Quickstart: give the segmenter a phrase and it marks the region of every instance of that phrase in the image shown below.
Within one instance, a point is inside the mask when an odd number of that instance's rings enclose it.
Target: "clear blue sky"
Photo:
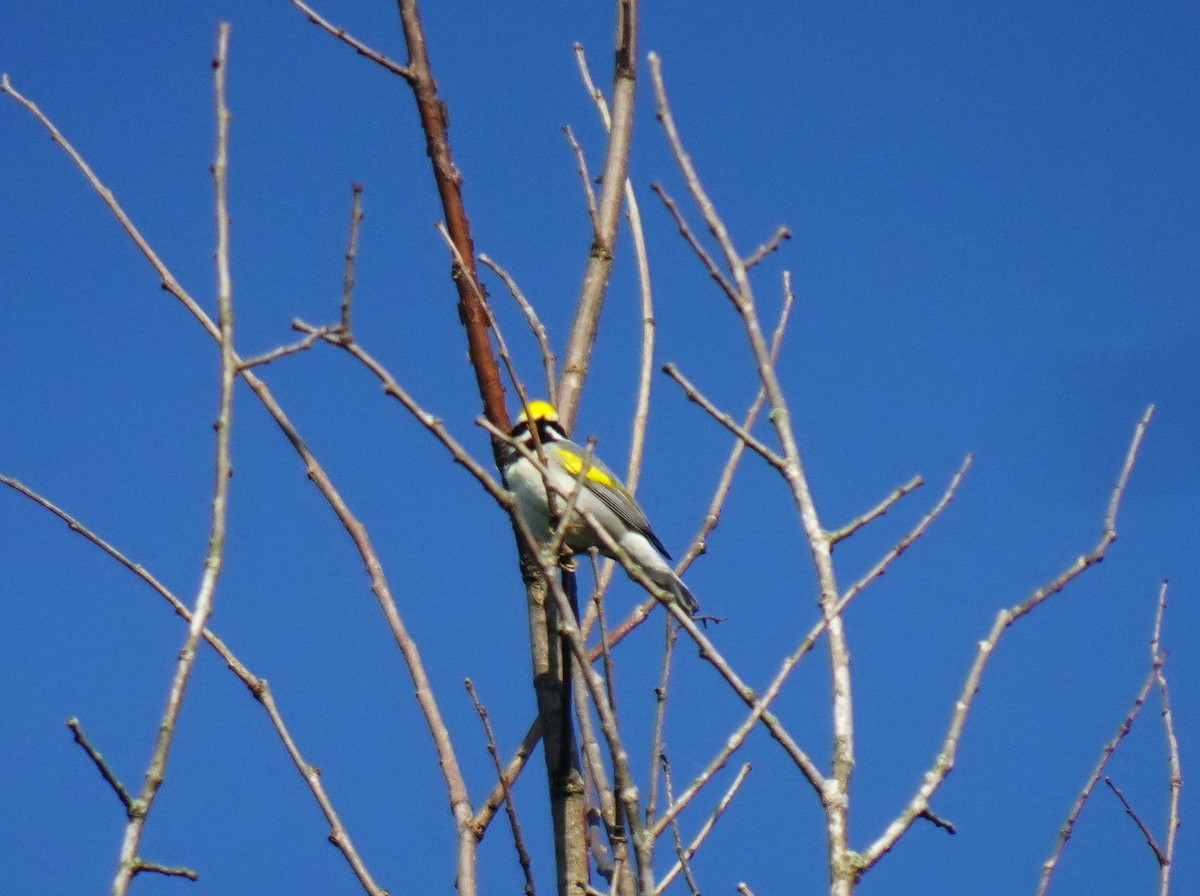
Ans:
[[[1186,3],[671,4],[646,4],[632,175],[647,223],[662,361],[671,360],[730,411],[744,408],[756,385],[734,314],[683,245],[648,184],[684,195],[653,114],[644,52],[661,54],[676,116],[710,190],[746,251],[786,221],[795,237],[757,273],[764,315],[774,317],[780,271],[791,270],[798,300],[781,365],[821,515],[833,528],[918,472],[929,484],[836,553],[842,582],[851,582],[930,506],[968,450],[977,460],[950,511],[847,613],[860,741],[852,809],[853,845],[866,846],[912,791],[934,755],[975,645],[996,615],[1091,547],[1135,421],[1150,401],[1160,406],[1128,490],[1110,558],[1008,633],[987,674],[954,772],[933,803],[959,835],[919,826],[863,881],[861,893],[1029,893],[1075,793],[1142,682],[1158,581],[1172,580],[1165,636],[1187,787],[1173,893],[1200,891],[1194,761],[1200,746],[1197,508],[1200,503],[1200,11]],[[316,29],[285,2],[18,4],[2,16],[0,68],[73,139],[183,283],[212,306],[211,58],[217,21],[231,20],[232,210],[239,351],[250,356],[291,339],[290,320],[330,321],[337,308],[351,181],[366,185],[356,304],[357,337],[482,457],[488,454],[442,244],[431,224],[440,217],[408,88]],[[207,527],[217,356],[213,345],[167,294],[65,157],[17,105],[0,101],[0,469],[62,504],[189,599],[199,578]],[[245,390],[237,394],[232,530],[213,626],[272,687],[378,880],[395,893],[451,891],[451,820],[427,734],[356,557],[286,442]],[[62,723],[73,714],[131,788],[141,778],[183,627],[152,593],[42,511],[0,491],[0,891],[9,894],[104,892],[112,876],[124,814]],[[373,536],[440,694],[475,800],[493,783],[462,678],[473,678],[507,751],[533,716],[524,607],[507,521],[473,482],[344,355],[321,347],[264,373]],[[590,237],[573,160],[560,128],[571,123],[597,167],[601,134],[573,66],[571,43],[583,41],[602,84],[611,54],[609,13],[591,4],[428,4],[424,15],[478,246],[516,274],[561,347]],[[134,893],[356,892],[316,809],[255,703],[210,653],[202,656],[144,850],[149,858],[198,868],[201,882],[139,878]],[[686,577],[706,610],[727,619],[711,633],[749,682],[761,685],[814,618],[813,579],[786,494],[763,465],[748,457],[710,551]],[[814,795],[761,735],[745,749],[756,768],[696,866],[705,893],[821,891],[824,839]],[[706,505],[729,439],[660,375],[640,496],[663,541],[681,552]],[[578,429],[617,467],[627,450],[638,298],[623,241]],[[1052,893],[1150,893],[1156,863],[1111,793],[1098,793],[1070,843]],[[742,712],[725,685],[686,647],[677,663],[668,742],[680,778],[705,764]],[[1162,837],[1167,775],[1156,703],[1149,705],[1113,764],[1112,775]],[[829,736],[824,662],[811,657],[784,692],[776,709],[824,767]],[[640,746],[652,709],[660,625],[629,640],[617,657],[626,728]],[[319,9],[395,59],[405,57],[393,4],[336,2]],[[544,894],[551,890],[540,757],[516,791]],[[521,887],[506,830],[494,826],[480,851],[485,893]],[[497,282],[493,299],[527,381],[541,382],[531,342]],[[639,592],[622,578],[611,591],[613,609],[631,606]]]

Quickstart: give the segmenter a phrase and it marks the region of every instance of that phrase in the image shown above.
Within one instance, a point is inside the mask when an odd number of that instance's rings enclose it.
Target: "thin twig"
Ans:
[[[482,286],[477,279],[471,278],[468,287],[474,295],[476,305],[486,318],[487,324],[496,339],[496,352],[505,368],[518,395],[521,406],[527,411],[529,399],[522,380],[518,375],[513,360]],[[455,269],[467,270],[465,259],[443,222],[435,222],[435,228],[442,237],[453,257]]]
[[[385,393],[400,402],[416,420],[446,447],[454,461],[464,467],[484,488],[492,498],[506,508],[512,503],[511,495],[449,432],[440,418],[424,409],[399,383],[382,364],[356,342],[348,343],[336,333],[326,331],[321,334],[322,339],[345,350],[371,372],[380,382]],[[322,329],[298,320],[294,325],[307,332]]]
[[[283,357],[305,351],[314,345],[330,328],[321,328],[315,331],[307,331],[305,336],[295,342],[275,348],[261,355],[239,361],[239,373],[255,367],[268,364]]]
[[[656,329],[648,254],[640,210],[632,184],[626,180],[626,203],[633,242],[639,287],[641,322],[641,333],[636,396],[630,436],[630,456],[625,483],[631,494],[635,492],[640,478],[648,419],[654,360],[655,333]]]
[[[784,225],[779,225],[771,237],[742,261],[743,266],[748,269],[755,266],[778,249],[783,241],[790,239],[792,235],[789,229]]]
[[[670,873],[658,885],[655,890],[655,896],[681,871],[684,875],[686,884],[692,896],[700,896],[699,886],[694,877],[688,860],[690,855],[683,843],[682,835],[678,821],[678,814],[673,812],[670,824],[677,860]],[[674,806],[673,786],[669,758],[663,753],[660,757],[668,809]]]
[[[609,783],[602,764],[590,714],[587,709],[586,692],[586,688],[577,702],[582,742],[585,723],[594,744],[593,782],[612,849],[612,867],[609,872],[610,882],[617,893],[632,886],[632,878],[621,879],[616,871],[620,867],[628,868],[630,859],[626,835],[624,814]],[[605,693],[610,705],[616,714],[615,677],[611,651],[607,648],[603,608],[603,591],[595,586],[592,591],[590,616],[596,620],[600,627],[600,641],[599,648],[604,669]],[[589,552],[593,570],[593,582],[597,579],[595,575],[596,559],[594,552]],[[576,680],[582,684],[582,673],[576,674]],[[594,440],[589,439],[588,444],[592,445]],[[593,853],[598,852],[593,845]]]
[[[669,362],[663,365],[662,370],[682,387],[688,400],[698,404],[718,422],[778,470],[782,470],[785,465],[784,459],[740,425],[728,414],[723,412],[683,375],[673,363]]]
[[[1160,867],[1166,864],[1166,856],[1149,829],[1138,813],[1134,809],[1122,791],[1113,781],[1111,777],[1105,775],[1104,782],[1116,796],[1121,803],[1127,815],[1131,818],[1142,834],[1151,850],[1154,854]]]
[[[487,255],[482,253],[478,255],[479,261],[493,271],[502,280],[525,317],[539,347],[546,379],[547,398],[552,404],[556,403],[555,393],[556,381],[555,367],[556,356],[550,345],[546,328],[539,318],[534,307],[528,300],[510,273]]]
[[[924,484],[924,478],[919,474],[895,489],[882,501],[872,509],[852,520],[844,526],[830,533],[830,539],[831,545],[835,545],[839,542],[849,537],[866,525],[885,514],[893,505],[906,495]]]
[[[671,667],[678,630],[673,624],[670,616],[664,616],[664,636],[663,655],[658,685],[654,689],[656,703],[651,742],[650,771],[645,812],[646,824],[652,828],[656,820],[658,788],[657,778],[665,750],[663,735]]]
[[[576,672],[572,677],[575,711],[579,732],[579,743],[583,764],[589,811],[598,815],[611,849],[611,855],[597,829],[593,824],[593,836],[589,837],[589,847],[596,869],[611,882],[617,860],[628,858],[625,848],[626,839],[623,828],[619,823],[615,796],[604,766],[599,740],[589,707],[587,686],[581,675]]]
[[[606,621],[604,610],[604,594],[598,589],[594,589],[592,599],[598,631],[598,645],[600,649],[607,695],[611,706],[616,712],[617,706],[615,675],[615,667],[611,650],[609,645]],[[592,549],[589,553],[595,572],[597,549]]]
[[[941,817],[927,807],[927,808],[920,813],[919,817],[928,821],[935,826],[944,830],[949,834],[953,835],[957,833],[956,825]]]
[[[611,123],[608,105],[603,93],[594,82],[586,58],[585,47],[577,41],[572,48],[575,55],[577,66],[586,91],[597,108],[606,131],[611,130]]]
[[[352,198],[349,231],[344,259],[343,288],[340,309],[340,327],[349,336],[351,332],[351,302],[355,279],[354,275],[358,244],[360,225],[363,218],[362,203],[363,184],[355,182],[352,186]]]
[[[597,214],[595,193],[589,173],[583,149],[576,139],[570,125],[565,125],[563,129],[576,160],[577,169],[584,192],[590,221],[594,232],[597,225]]]
[[[66,723],[71,730],[75,741],[81,747],[91,760],[117,796],[128,814],[133,808],[133,800],[124,786],[116,775],[110,768],[100,752],[96,750],[84,734],[77,718],[71,716]]]
[[[731,299],[736,293],[735,288],[726,277],[712,256],[699,240],[683,215],[677,204],[660,183],[654,181],[650,187],[659,197],[673,218],[680,233],[700,260],[712,278]]]
[[[857,581],[844,591],[841,600],[847,602],[860,592],[873,580],[884,574],[888,566],[922,536],[932,522],[941,514],[951,501],[973,460],[973,455],[968,453],[952,477],[948,486],[941,498],[921,520],[869,570]]]
[[[319,26],[333,36],[351,46],[360,55],[370,59],[393,73],[411,82],[414,76],[411,70],[391,60],[383,54],[374,50],[341,28],[331,23],[301,0],[290,0],[290,2],[307,16],[309,21]]]
[[[180,877],[195,881],[199,880],[199,874],[194,870],[184,867],[163,865],[158,863],[138,859],[138,872],[158,873],[165,876]]]
[[[611,91],[612,107],[605,158],[600,177],[600,191],[597,201],[596,223],[573,321],[568,337],[557,394],[559,412],[568,433],[572,430],[578,409],[579,399],[597,334],[600,314],[612,269],[622,200],[625,191],[632,131],[637,64],[638,0],[619,0],[614,4],[616,15],[614,65]]]
[[[504,792],[504,801],[517,854],[525,879],[523,891],[528,896],[535,896],[535,888],[532,873],[531,860],[525,845],[521,827],[517,817],[511,790],[505,778],[494,734],[489,718],[488,712],[478,697],[471,679],[466,678],[464,685],[472,701],[485,732],[487,750],[492,758]]]
[[[1113,753],[1128,734],[1134,721],[1141,709],[1156,678],[1156,673],[1162,661],[1152,649],[1152,666],[1126,714],[1118,726],[1114,735],[1103,747],[1096,764],[1074,801],[1062,826],[1050,855],[1044,862],[1035,896],[1044,896],[1050,881],[1068,841],[1072,835],[1078,819],[1086,803],[1091,796]]]
[[[482,834],[486,830],[499,806],[503,803],[505,790],[513,785],[528,761],[541,737],[541,719],[535,719],[528,729],[520,744],[506,765],[497,783],[478,809],[471,822],[472,826]]]
[[[743,764],[735,778],[708,818],[680,856],[676,864],[660,881],[655,894],[661,893],[681,870],[687,875],[691,884],[690,873],[687,862],[698,850],[730,803],[752,767],[749,762]]]

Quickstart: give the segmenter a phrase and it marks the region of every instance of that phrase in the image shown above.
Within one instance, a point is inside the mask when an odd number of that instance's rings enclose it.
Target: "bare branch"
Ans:
[[[496,338],[496,352],[505,368],[519,398],[520,405],[527,411],[529,398],[522,381],[518,374],[495,316],[491,309],[481,284],[476,280],[472,280],[469,287],[473,293],[477,307],[485,317],[488,327]],[[466,262],[458,247],[442,222],[435,222],[435,228],[442,237],[454,259],[455,270],[466,270]]]
[[[255,676],[216,634],[206,628],[202,635],[226,665],[246,686],[265,711],[293,763],[306,782],[330,825],[329,840],[340,850],[367,893],[373,896],[384,896],[384,890],[377,885],[359,854],[324,788],[316,767],[308,763],[301,754],[279,710],[266,680]],[[167,601],[178,615],[190,624],[192,613],[176,595],[141,565],[136,563],[65,511],[17,481],[0,474],[0,483],[8,486],[50,512],[66,523],[69,528],[96,546],[131,572]]]
[[[1113,753],[1128,734],[1148,695],[1149,691],[1161,670],[1163,658],[1157,650],[1157,639],[1165,592],[1160,589],[1160,595],[1154,633],[1151,639],[1151,668],[1114,735],[1102,748],[1099,759],[1077,796],[1060,830],[1051,854],[1043,863],[1036,896],[1044,896],[1050,881],[1084,806],[1093,792]],[[1161,853],[1150,837],[1154,851],[1161,861]]]
[[[751,768],[751,763],[744,763],[728,789],[675,865],[660,881],[656,890],[656,894],[661,893],[681,870],[686,871],[686,861],[696,853],[732,800]]]
[[[505,766],[500,779],[478,809],[471,822],[472,826],[480,832],[480,837],[485,832],[493,817],[497,808],[503,803],[505,790],[511,786],[519,775],[533,752],[534,748],[541,738],[541,719],[535,719],[528,729],[516,751]]]
[[[721,411],[692,384],[678,369],[673,363],[669,362],[663,365],[662,370],[682,387],[688,400],[698,404],[722,425],[758,454],[777,470],[782,470],[785,465],[784,459],[732,419],[731,415]]]
[[[413,91],[434,179],[443,209],[443,218],[461,264],[453,267],[451,273],[458,297],[459,316],[466,330],[469,358],[474,371],[484,413],[493,424],[506,432],[510,427],[499,368],[489,340],[487,318],[478,301],[482,291],[478,283],[471,229],[462,195],[462,175],[454,161],[447,130],[446,108],[438,94],[429,59],[427,44],[416,0],[398,0],[400,18],[408,52],[408,82]],[[458,812],[455,819],[461,824],[467,820],[467,815]],[[473,868],[469,873],[468,889],[474,889]],[[467,868],[460,868],[460,874],[468,874]]]
[[[182,877],[194,881],[199,880],[199,874],[195,871],[186,867],[172,866],[168,866],[139,859],[137,866],[138,872],[158,873],[165,876],[178,877]]]
[[[593,818],[592,835],[589,839],[589,848],[597,871],[612,883],[616,863],[628,860],[623,822],[619,816],[614,793],[604,766],[600,743],[589,707],[587,686],[580,673],[575,672],[572,677],[575,710],[579,731],[579,738],[589,813]],[[607,842],[612,848],[612,854],[608,853],[604,838],[598,829],[602,823],[607,836]],[[599,823],[595,823],[595,815],[599,815]]]
[[[360,55],[370,59],[393,73],[409,81],[413,80],[414,75],[409,69],[391,60],[381,53],[372,49],[340,27],[334,25],[327,20],[301,0],[289,0],[292,4],[306,15],[310,22],[314,23],[333,36],[351,46]]]
[[[128,814],[133,808],[133,800],[124,786],[116,775],[110,768],[100,752],[96,750],[84,734],[77,718],[72,717],[67,720],[66,724],[71,730],[75,741],[83,750],[97,768],[102,776],[117,796]]]
[[[563,360],[562,372],[557,392],[559,413],[568,432],[572,430],[578,408],[579,398],[597,333],[600,311],[612,269],[621,203],[627,175],[636,80],[638,0],[616,0],[616,32],[612,94],[612,112],[606,156],[600,180],[601,188],[597,201],[596,227]]]
[[[733,478],[746,444],[739,438],[734,441],[706,513],[698,530],[681,560],[677,572],[681,573],[689,567],[692,561],[706,550],[708,536],[718,524],[721,511],[732,484]],[[783,299],[778,322],[772,338],[771,355],[772,364],[777,361],[787,323],[795,297],[791,285],[790,272],[784,271],[782,276],[783,288]],[[760,386],[754,400],[744,416],[741,428],[745,431],[750,431],[766,397],[765,389]]]
[[[654,182],[650,187],[658,196],[674,219],[681,234],[705,267],[710,275],[727,295],[732,299],[736,292],[734,287],[721,271],[719,267],[690,227],[674,199],[665,190],[660,183]]]
[[[630,441],[630,458],[624,483],[631,494],[635,494],[640,475],[649,405],[649,398],[652,374],[655,325],[648,255],[639,205],[632,183],[626,176],[624,180],[624,193],[634,250],[641,299],[642,333],[637,394]],[[612,119],[606,98],[592,78],[583,45],[576,43],[573,47],[581,77],[588,93],[593,101],[606,132],[612,132]],[[601,581],[601,588],[606,586],[612,569],[609,564]],[[580,150],[578,154],[582,171],[586,172]],[[574,139],[568,130],[568,134],[574,145]]]
[[[598,88],[593,79],[587,62],[585,49],[581,43],[575,42],[572,48],[575,55],[578,69],[586,91],[596,107],[601,119],[605,131],[611,131],[611,122],[610,111],[605,97],[602,91]]]
[[[353,289],[355,282],[354,274],[360,226],[363,217],[362,206],[362,184],[353,182],[351,210],[347,247],[344,258],[343,289],[340,310],[340,326],[348,335],[351,331],[351,302]]]
[[[755,711],[756,715],[809,781],[819,789],[824,780],[812,760],[785,729],[779,719],[760,705],[760,697],[740,677],[688,614],[664,590],[657,587],[628,556],[598,525],[595,520],[585,513],[585,518],[629,575],[664,605],[699,647],[700,656],[712,665],[742,700]]]
[[[637,789],[631,771],[627,752],[620,735],[617,715],[610,701],[603,681],[591,665],[585,641],[567,596],[553,575],[556,557],[546,551],[539,551],[538,555],[551,592],[559,607],[560,632],[564,635],[576,661],[576,668],[587,686],[592,702],[597,711],[600,727],[609,748],[614,780],[614,790],[618,806],[630,828],[632,844],[642,893],[653,889],[653,875],[651,845],[640,816]],[[588,520],[590,526],[595,524],[594,520]]]
[[[979,690],[984,670],[1004,632],[1016,621],[1066,586],[1084,571],[1102,560],[1116,535],[1116,515],[1145,431],[1155,411],[1151,404],[1137,424],[1120,473],[1113,488],[1098,542],[1089,552],[1081,556],[1053,579],[1013,606],[1000,610],[988,634],[979,644],[975,658],[967,674],[940,751],[916,792],[898,816],[872,844],[861,854],[862,870],[868,869],[888,852],[928,806],[929,800],[952,769],[968,713]]]
[[[646,824],[654,831],[658,792],[657,776],[662,764],[665,748],[663,736],[671,667],[678,630],[667,615],[664,620],[664,644],[659,683],[655,689],[656,706],[651,740],[650,773],[645,811]]]
[[[683,843],[682,835],[678,821],[678,815],[674,812],[670,825],[676,853],[677,861],[668,877],[661,881],[655,891],[655,896],[658,896],[666,882],[673,879],[679,871],[683,873],[687,887],[692,896],[700,896],[700,890],[689,863],[690,856]],[[664,753],[660,758],[668,806],[672,807],[674,803],[672,778],[669,759]]]
[[[510,787],[505,777],[488,713],[476,693],[471,678],[466,678],[464,684],[479,717],[485,732],[487,749],[494,763],[504,795],[504,800],[516,851],[524,875],[525,883],[523,891],[528,896],[535,896],[535,888],[532,874],[530,857],[525,845]]]
[[[648,57],[658,116],[691,195],[721,251],[731,279],[720,280],[742,321],[751,355],[770,408],[769,418],[779,440],[780,455],[784,463],[779,469],[789,488],[808,547],[819,592],[818,603],[826,618],[829,654],[833,740],[831,778],[827,780],[809,777],[815,787],[819,781],[825,811],[830,861],[831,896],[849,896],[860,873],[857,854],[850,849],[848,813],[850,782],[855,763],[854,720],[849,651],[841,618],[834,611],[840,597],[828,535],[822,525],[805,472],[789,406],[777,374],[759,318],[748,270],[715,206],[708,195],[683,144],[667,100],[659,58],[653,53]]]
[[[771,237],[761,245],[749,256],[742,260],[743,266],[748,269],[753,267],[778,249],[782,242],[791,238],[790,230],[784,225],[780,225]]]
[[[326,330],[320,333],[320,338],[345,350],[368,369],[380,382],[386,394],[400,402],[416,420],[446,447],[454,461],[464,467],[502,507],[508,508],[511,504],[511,497],[507,491],[449,432],[441,419],[424,409],[399,383],[382,364],[357,343],[347,343],[340,334]],[[323,330],[298,320],[294,325],[307,332]]]
[[[295,342],[275,348],[259,356],[242,360],[239,364],[239,373],[258,366],[263,366],[281,358],[305,351],[313,345],[332,328],[325,327],[307,331],[305,336]]]
[[[597,225],[597,218],[596,199],[583,149],[577,141],[570,126],[566,125],[563,130],[575,157],[580,180],[584,191],[589,217],[594,232]],[[581,46],[576,44],[577,52]]]
[[[940,499],[929,512],[924,515],[917,525],[895,545],[864,575],[844,592],[841,601],[848,602],[872,581],[882,575],[890,564],[920,538],[932,523],[944,510],[953,498],[973,459],[973,455],[968,454],[953,476],[947,488]]]
[[[944,830],[949,834],[953,835],[957,833],[955,825],[939,816],[928,807],[920,813],[919,817]]]
[[[357,520],[325,470],[291,421],[266,383],[244,367],[239,374],[271,416],[304,463],[307,476],[319,490],[351,537],[371,580],[371,586],[413,676],[419,703],[429,722],[439,749],[439,764],[447,776],[453,805],[459,793],[465,806],[465,790],[448,738],[436,733],[445,730],[431,692],[421,684],[427,680],[414,643],[409,651],[405,645],[410,643],[380,563],[365,527]],[[214,340],[222,340],[219,327],[177,280],[119,204],[112,191],[97,176],[80,153],[36,105],[13,88],[7,77],[0,76],[0,92],[6,93],[31,113],[64,150],[155,271],[164,290],[176,298]],[[327,799],[321,804],[334,829],[331,839],[347,856],[360,880],[371,894],[381,893],[354,855],[347,837],[337,836],[340,826]],[[273,703],[263,681],[263,690],[254,692],[269,713],[273,712]],[[319,784],[314,767],[303,766],[311,771],[302,773],[316,794]],[[293,753],[293,760],[302,765],[299,753]],[[291,754],[294,747],[286,737],[285,743]]]
[[[631,494],[635,493],[640,477],[648,418],[654,359],[655,334],[656,330],[648,255],[640,210],[632,184],[627,180],[625,185],[628,214],[638,276],[641,318],[641,334],[635,409],[631,426],[629,463],[627,469],[625,484]]]
[[[893,490],[888,496],[875,507],[864,514],[851,520],[847,525],[830,533],[830,539],[831,545],[835,545],[876,519],[882,516],[897,502],[903,497],[924,484],[923,476],[917,475],[907,482]]]
[[[147,818],[165,776],[169,754],[188,681],[195,662],[196,650],[212,609],[217,582],[223,566],[230,476],[232,472],[231,452],[232,400],[238,364],[233,341],[233,313],[229,250],[229,222],[227,202],[228,130],[230,116],[225,99],[225,76],[230,26],[222,21],[218,27],[216,55],[213,61],[216,146],[213,174],[215,195],[217,296],[221,355],[219,381],[219,409],[215,425],[216,437],[211,518],[204,568],[186,638],[180,651],[156,739],[138,797],[128,807],[128,818],[112,888],[112,896],[123,896],[140,867],[139,849]]]
[[[1158,662],[1157,679],[1162,707],[1162,717],[1168,757],[1169,777],[1169,798],[1163,856],[1160,866],[1160,879],[1159,896],[1168,896],[1178,831],[1180,824],[1180,803],[1183,780],[1179,744],[1176,734],[1167,681],[1164,670],[1166,655],[1161,649],[1161,632],[1166,603],[1167,583],[1164,579],[1160,586],[1154,628],[1150,646],[1152,659]]]
[[[513,277],[503,268],[487,255],[480,253],[478,260],[499,276],[522,311],[539,346],[546,378],[547,398],[552,404],[556,403],[555,391],[556,385],[555,365],[556,356],[550,346],[546,329],[533,306],[524,295]]]
[[[1126,813],[1133,821],[1139,829],[1151,850],[1154,854],[1160,867],[1166,864],[1166,856],[1145,823],[1129,802],[1122,791],[1112,780],[1110,776],[1105,776],[1105,783],[1116,796],[1121,803]]]

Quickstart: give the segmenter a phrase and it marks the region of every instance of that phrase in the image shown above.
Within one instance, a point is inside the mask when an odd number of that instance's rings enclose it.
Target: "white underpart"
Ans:
[[[565,540],[572,552],[583,554],[594,547],[604,556],[616,559],[580,514],[580,510],[599,524],[656,585],[673,593],[690,612],[694,611],[695,599],[674,572],[667,560],[642,533],[632,529],[596,494],[585,488],[578,497]],[[521,458],[508,471],[508,486],[517,498],[522,518],[533,534],[544,542],[550,540],[552,532],[543,476],[527,459]],[[560,469],[551,468],[550,477],[555,489],[555,506],[565,511],[569,500],[562,495],[570,495],[577,486],[577,478]]]

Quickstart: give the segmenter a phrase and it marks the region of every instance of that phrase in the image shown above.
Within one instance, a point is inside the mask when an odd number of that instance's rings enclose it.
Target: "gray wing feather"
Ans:
[[[599,460],[593,457],[590,464],[610,479],[616,485],[610,486],[588,478],[584,479],[585,487],[594,494],[625,524],[644,535],[665,558],[672,559],[665,547],[654,533],[642,509],[624,487],[617,476]],[[585,454],[584,449],[572,443],[561,443],[566,448],[581,457]]]

